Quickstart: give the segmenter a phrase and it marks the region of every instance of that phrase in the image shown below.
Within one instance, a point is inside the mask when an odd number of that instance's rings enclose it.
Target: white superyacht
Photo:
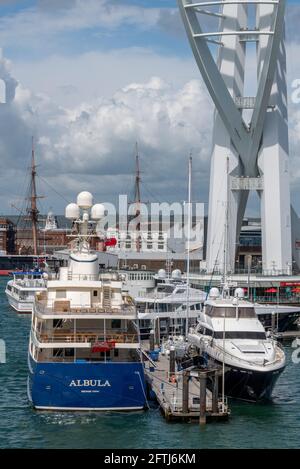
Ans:
[[[258,318],[253,304],[245,300],[243,289],[236,289],[234,298],[226,295],[226,289],[221,295],[217,288],[212,288],[200,316],[199,322],[196,328],[191,330],[188,336],[189,341],[206,363],[212,366],[219,366],[223,368],[225,394],[230,397],[251,401],[258,401],[270,399],[275,383],[285,367],[286,361],[284,351],[272,337],[267,335],[263,326]]]

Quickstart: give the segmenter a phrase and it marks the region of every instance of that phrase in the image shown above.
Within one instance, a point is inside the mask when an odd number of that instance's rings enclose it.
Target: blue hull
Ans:
[[[131,410],[142,409],[146,407],[146,391],[143,364],[138,362],[79,363],[36,363],[29,355],[29,366],[28,389],[29,397],[34,407],[38,409],[85,410]]]

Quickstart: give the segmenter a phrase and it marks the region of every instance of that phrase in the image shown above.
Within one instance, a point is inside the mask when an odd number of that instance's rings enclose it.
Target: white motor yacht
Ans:
[[[226,295],[226,289],[221,295],[217,288],[212,288],[200,316],[199,322],[196,328],[191,330],[188,337],[190,343],[208,365],[221,367],[224,371],[225,395],[250,401],[258,401],[270,398],[275,384],[285,366],[285,353],[275,340],[267,333],[258,318],[253,303],[245,300],[243,289],[236,289],[234,298]]]

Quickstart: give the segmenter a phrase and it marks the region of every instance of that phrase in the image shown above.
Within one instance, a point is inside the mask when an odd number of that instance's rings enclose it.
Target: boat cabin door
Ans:
[[[100,303],[100,291],[95,289],[93,291],[92,289],[91,296],[91,302],[92,306],[94,306]]]

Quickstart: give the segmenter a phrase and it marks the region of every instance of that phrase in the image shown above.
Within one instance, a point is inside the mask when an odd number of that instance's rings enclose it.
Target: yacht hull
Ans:
[[[280,375],[283,371],[285,367],[283,366],[274,370],[260,371],[247,369],[225,364],[225,392],[226,396],[251,402],[257,402],[270,400],[271,398],[274,387]],[[216,365],[222,368],[222,363],[212,358],[209,361],[211,366]],[[222,376],[219,379],[219,390],[222,390]]]
[[[118,411],[126,411],[142,409],[146,407],[146,390],[143,365],[138,362],[109,362],[93,363],[89,362],[81,363],[36,363],[29,354],[28,397],[36,409],[47,410],[75,410],[88,411],[92,410],[103,411],[113,410]]]
[[[5,291],[9,305],[18,313],[23,314],[31,314],[32,312],[33,302],[31,302],[21,301],[12,296],[8,291]]]

